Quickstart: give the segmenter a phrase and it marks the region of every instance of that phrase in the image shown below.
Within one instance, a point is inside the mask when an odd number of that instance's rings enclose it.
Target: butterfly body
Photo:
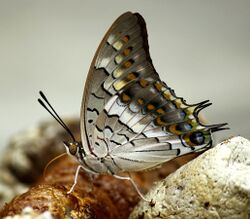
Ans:
[[[109,153],[108,153],[103,156],[98,155],[92,152],[93,153],[85,153],[84,149],[82,146],[81,142],[65,142],[65,147],[68,154],[80,163],[83,168],[89,172],[96,174],[101,173],[111,174],[115,174],[119,172],[119,170],[112,160],[112,158]]]

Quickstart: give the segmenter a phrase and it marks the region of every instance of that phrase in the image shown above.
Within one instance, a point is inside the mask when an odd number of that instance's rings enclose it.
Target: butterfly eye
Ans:
[[[69,151],[71,155],[75,155],[77,151],[77,145],[73,143],[69,145]]]

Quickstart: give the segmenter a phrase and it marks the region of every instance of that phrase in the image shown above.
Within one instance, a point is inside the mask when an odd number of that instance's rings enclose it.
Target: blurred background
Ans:
[[[231,129],[217,134],[218,141],[233,135],[241,135],[250,139],[250,133],[248,128],[250,120],[250,83],[250,1],[238,0],[213,0],[209,1],[191,0],[187,1],[149,0],[142,1],[138,0],[119,1],[115,0],[98,1],[76,0],[71,1],[59,0],[0,0],[0,134],[0,149],[6,145],[10,136],[21,130],[34,125],[50,116],[37,102],[39,90],[43,90],[59,114],[64,117],[79,117],[82,94],[86,76],[95,51],[106,31],[117,17],[126,11],[139,12],[144,18],[147,24],[151,57],[156,69],[167,84],[174,89],[178,96],[183,96],[189,104],[208,99],[214,104],[202,112],[207,120],[212,123],[228,122]]]

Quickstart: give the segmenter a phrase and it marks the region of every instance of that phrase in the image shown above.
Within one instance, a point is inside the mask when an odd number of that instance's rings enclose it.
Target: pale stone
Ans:
[[[2,219],[53,219],[53,218],[50,212],[48,211],[46,211],[40,214],[38,214],[30,207],[26,207],[26,209],[25,207],[20,215],[10,216],[5,217]]]
[[[244,219],[248,218],[248,213],[250,209],[250,143],[247,139],[240,137],[234,137],[219,144],[215,147],[207,151],[192,161],[182,167],[162,181],[158,182],[145,197],[153,202],[149,203],[142,200],[130,215],[130,219],[141,218],[149,219],[154,218],[181,219],[205,218],[210,219]]]

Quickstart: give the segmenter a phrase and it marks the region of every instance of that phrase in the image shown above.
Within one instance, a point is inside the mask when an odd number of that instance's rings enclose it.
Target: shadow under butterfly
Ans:
[[[195,104],[187,104],[184,99],[175,95],[174,91],[161,80],[152,63],[149,53],[145,21],[140,14],[128,12],[120,16],[109,29],[99,46],[92,62],[85,85],[81,108],[80,126],[81,130],[81,142],[76,141],[72,133],[50,104],[44,94],[40,92],[42,99],[38,99],[41,105],[62,125],[72,138],[72,142],[64,142],[68,154],[79,162],[75,177],[74,183],[69,192],[72,192],[77,182],[77,177],[81,168],[90,173],[94,174],[105,173],[110,174],[120,179],[130,180],[140,196],[145,199],[130,176],[129,171],[140,171],[155,167],[178,156],[193,152],[198,152],[206,150],[212,146],[212,133],[224,129],[226,124],[206,125],[202,124],[198,116],[200,111],[211,104],[208,100]],[[128,176],[119,176],[119,172],[128,172]]]

